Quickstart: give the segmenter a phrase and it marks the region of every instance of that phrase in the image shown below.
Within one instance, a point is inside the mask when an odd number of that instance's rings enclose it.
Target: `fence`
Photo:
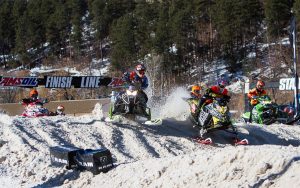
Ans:
[[[83,114],[92,112],[96,104],[98,103],[102,104],[103,110],[103,112],[107,112],[109,107],[110,100],[109,98],[106,98],[102,99],[98,99],[80,100],[76,100],[56,101],[52,101],[44,105],[47,109],[51,111],[55,111],[57,106],[62,104],[65,108],[65,113],[76,116],[75,115]],[[11,116],[19,115],[24,111],[24,107],[21,104],[17,103],[9,103],[5,104],[0,104],[0,109],[6,113]]]

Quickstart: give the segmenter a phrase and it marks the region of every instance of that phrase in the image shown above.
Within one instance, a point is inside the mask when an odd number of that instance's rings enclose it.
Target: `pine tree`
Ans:
[[[258,30],[263,19],[262,12],[262,6],[258,0],[238,1],[240,0],[225,1],[227,0],[220,0],[215,3],[212,15],[213,23],[217,29],[218,34],[220,41],[221,46],[225,53],[225,57],[228,57],[230,61],[234,62],[238,58],[245,56],[245,53],[237,53],[245,47],[248,42],[252,42],[253,37],[258,34]]]
[[[9,0],[4,0],[0,1],[0,54],[3,55],[3,60],[0,60],[3,62],[5,69],[7,65],[7,60],[5,55],[9,55],[11,51],[14,46],[14,32],[15,34],[13,18],[12,13],[13,2]]]
[[[41,5],[42,1],[28,1],[27,9],[26,12],[28,20],[27,25],[27,30],[30,48],[37,49],[37,54],[41,50],[43,45],[46,41],[45,30],[45,23],[48,21],[43,19],[46,17],[46,16],[42,14],[41,7]]]
[[[171,5],[170,15],[170,23],[173,46],[176,47],[177,51],[171,51],[171,57],[172,61],[171,62],[172,70],[177,70],[178,73],[181,72],[181,69],[190,66],[194,63],[196,48],[196,20],[193,16],[193,10],[191,2],[183,1],[173,1]]]
[[[224,0],[218,0],[220,1],[216,1],[216,3],[214,6],[212,17],[213,21],[214,24],[217,29],[220,41],[222,43],[223,49],[225,52],[225,54],[231,54],[233,53],[234,43],[235,42],[234,37],[236,33],[236,29],[235,22],[236,24],[235,16],[233,10],[237,10],[234,7],[239,0],[234,0],[230,1]]]
[[[65,4],[60,1],[55,4],[55,11],[49,16],[46,27],[46,36],[51,48],[51,53],[57,56],[59,56],[63,55],[64,50],[67,46],[67,39],[70,33],[70,26],[68,18],[67,11],[65,11]]]
[[[291,4],[289,1],[283,0],[266,0],[265,5],[265,13],[266,21],[268,29],[268,35],[272,38],[270,39],[275,39],[278,37],[282,36],[285,32],[284,28],[286,27],[289,22],[291,15],[291,11],[290,13],[291,8]]]
[[[153,39],[155,28],[155,22],[156,22],[158,18],[157,3],[150,3],[145,0],[138,2],[134,11],[135,32],[136,39],[138,52],[138,56],[142,58],[147,54],[150,53],[153,48]]]
[[[119,70],[127,66],[132,66],[133,62],[136,58],[135,38],[134,33],[134,27],[133,18],[132,14],[127,14],[127,15],[120,18],[113,24],[112,29],[111,37],[113,46],[112,45],[112,50],[111,55],[113,68]]]
[[[14,1],[13,10],[13,15],[15,26],[15,47],[14,51],[18,54],[19,60],[22,64],[24,66],[29,63],[29,59],[26,48],[27,49],[29,49],[27,34],[27,28],[26,30],[27,24],[27,20],[28,22],[26,11],[27,2],[24,0],[16,0]]]
[[[77,57],[81,55],[81,51],[83,40],[82,36],[83,30],[83,24],[82,17],[85,15],[87,6],[85,1],[83,0],[70,0],[66,3],[68,3],[68,10],[70,11],[69,13],[71,16],[71,22],[72,28],[70,38],[71,36],[70,40],[71,46],[73,49],[74,56]]]
[[[171,48],[170,28],[168,26],[169,17],[168,12],[169,3],[167,1],[161,3],[159,9],[159,15],[158,20],[156,24],[155,32],[154,47],[155,51],[159,54],[167,54],[169,49],[170,46]]]
[[[111,21],[109,17],[109,15],[106,8],[106,0],[95,0],[90,3],[89,7],[91,14],[92,24],[92,28],[94,28],[95,32],[95,39],[96,53],[99,52],[100,52],[101,59],[103,59],[102,42],[108,35],[109,33],[109,26]],[[100,48],[98,51],[98,47]]]

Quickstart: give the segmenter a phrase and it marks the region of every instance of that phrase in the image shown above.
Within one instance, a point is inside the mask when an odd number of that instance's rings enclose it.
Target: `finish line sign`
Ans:
[[[280,78],[279,85],[279,90],[294,90],[295,86],[295,78],[282,78],[281,80]],[[298,89],[300,89],[300,78],[298,78]]]
[[[84,76],[80,77],[60,76],[46,76],[44,80],[45,82],[45,88],[71,88],[72,84],[75,88],[98,88],[102,85],[108,85],[105,83],[102,82],[105,81],[107,82],[105,78],[98,76]]]
[[[108,77],[96,76],[74,76],[76,77],[68,76],[45,76],[44,78],[32,77],[4,77],[0,76],[0,87],[22,87],[29,88],[43,86],[46,88],[72,88],[70,87],[79,88],[91,88],[89,89],[96,88],[94,89],[99,88],[102,86],[108,86],[110,82],[111,84],[112,78]]]

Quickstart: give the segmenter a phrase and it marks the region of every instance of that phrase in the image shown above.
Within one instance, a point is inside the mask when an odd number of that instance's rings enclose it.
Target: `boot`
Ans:
[[[252,104],[250,107],[250,111],[249,122],[252,123],[252,114],[254,113],[252,113],[254,106]]]
[[[203,97],[199,100],[197,111],[196,109],[195,116],[197,120],[198,118],[198,117],[203,106],[207,98]]]

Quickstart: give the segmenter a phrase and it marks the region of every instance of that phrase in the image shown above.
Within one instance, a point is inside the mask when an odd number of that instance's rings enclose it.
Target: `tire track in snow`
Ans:
[[[101,134],[102,138],[102,140],[101,141],[104,146],[105,147],[109,149],[114,157],[114,158],[118,158],[118,161],[125,161],[129,159],[132,159],[133,157],[129,155],[129,154],[125,152],[124,148],[120,149],[118,147],[114,147],[120,142],[122,143],[122,137],[117,136],[121,134],[120,131],[116,130],[113,125],[109,124],[105,124],[104,122],[102,123],[96,123],[94,128]]]
[[[15,125],[11,126],[11,128],[15,134],[19,136],[24,142],[27,145],[33,150],[36,151],[43,151],[40,146],[37,145],[44,143],[43,142],[42,138],[37,138],[37,134],[38,135],[35,131],[35,133],[32,132],[32,128],[31,124],[26,121],[26,120],[22,122],[24,124],[21,124],[17,119],[16,123],[19,125]]]
[[[8,167],[8,173],[13,176],[20,178],[20,182],[34,181],[36,176],[35,175],[35,169],[38,168],[42,171],[46,169],[48,165],[45,165],[49,159],[44,157],[49,155],[45,150],[46,148],[48,152],[48,148],[44,146],[45,142],[38,143],[36,142],[41,141],[41,138],[36,138],[39,136],[33,131],[29,131],[34,127],[30,126],[31,120],[23,120],[24,125],[20,125],[20,121],[19,123],[18,120],[14,120],[13,122],[19,125],[11,124],[6,127],[6,135],[10,138],[9,143],[7,146],[9,151],[12,151],[7,154],[6,159],[3,164]],[[41,158],[46,159],[46,161],[40,161]],[[15,168],[10,167],[12,163]],[[16,141],[18,144],[18,146],[15,145]]]
[[[42,124],[47,124],[46,126],[38,127],[35,126],[33,127],[36,132],[47,142],[49,146],[64,145],[69,145],[69,144],[64,137],[66,137],[65,136],[61,130],[60,132],[56,126],[54,126],[54,122],[50,120],[48,120],[44,119],[46,120],[42,120],[40,121],[44,123]]]
[[[288,146],[289,145],[296,146],[300,146],[300,143],[299,138],[287,139],[286,139],[282,137],[286,137],[290,134],[290,130],[289,132],[281,132],[281,131],[277,129],[277,125],[271,125],[264,127],[263,127],[259,125],[248,125],[250,126],[245,126],[245,129],[247,129],[249,133],[248,138],[247,136],[248,141],[249,139],[250,145],[261,145],[265,144],[274,145]],[[296,134],[293,135],[296,136]]]

